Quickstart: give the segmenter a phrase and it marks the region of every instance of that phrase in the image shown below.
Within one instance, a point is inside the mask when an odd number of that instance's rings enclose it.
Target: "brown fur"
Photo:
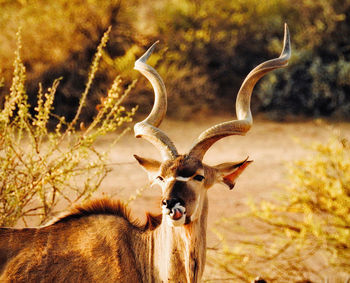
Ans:
[[[142,282],[143,276],[141,275],[142,265],[140,255],[145,256],[149,253],[143,247],[143,239],[161,224],[160,216],[154,216],[148,213],[146,223],[142,225],[137,221],[133,220],[126,205],[121,202],[107,199],[101,199],[88,202],[83,205],[77,206],[67,215],[57,220],[51,225],[39,228],[12,229],[8,228],[0,228],[0,282],[130,282]],[[137,253],[138,248],[144,251]]]
[[[145,224],[143,229],[145,230],[149,230],[151,231],[156,229],[162,222],[162,215],[154,215],[148,212],[146,212],[146,215],[147,219],[146,224]]]
[[[71,209],[70,213],[59,218],[53,222],[53,224],[62,222],[66,222],[74,219],[78,219],[84,217],[92,215],[113,215],[118,216],[123,218],[131,224],[136,228],[143,230],[147,230],[148,229],[153,230],[159,226],[161,222],[161,215],[154,215],[146,211],[146,223],[141,224],[138,219],[132,218],[130,210],[126,204],[119,200],[114,200],[106,198],[102,198],[89,201],[81,205],[77,205]]]
[[[98,199],[89,201],[83,204],[79,204],[72,208],[68,214],[63,216],[56,220],[53,224],[61,222],[65,222],[69,221],[73,219],[77,219],[85,216],[94,215],[115,215],[120,216],[124,218],[128,221],[132,223],[134,222],[130,215],[130,211],[127,206],[127,205],[119,200],[113,200],[106,198]]]

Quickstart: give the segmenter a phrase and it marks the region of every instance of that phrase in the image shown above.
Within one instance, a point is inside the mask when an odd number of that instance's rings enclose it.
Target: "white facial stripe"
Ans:
[[[171,177],[166,178],[166,182],[170,182],[175,180],[175,178],[173,176]]]
[[[190,180],[191,178],[192,177],[187,177],[179,176],[175,177],[171,176],[173,177],[169,177],[164,180],[166,181],[164,182],[169,183],[175,180],[178,181],[186,182]]]
[[[178,176],[176,178],[172,176],[173,177],[169,177],[165,179],[165,183],[168,184],[173,182],[174,181],[179,181],[186,182],[190,180],[190,177],[186,177]]]
[[[183,181],[187,181],[191,178],[189,177],[185,177],[179,176],[175,177],[171,176],[171,177],[166,178],[167,182],[174,181],[174,180]]]
[[[190,177],[186,177],[178,176],[176,178],[177,181],[181,181],[186,182],[190,180]]]

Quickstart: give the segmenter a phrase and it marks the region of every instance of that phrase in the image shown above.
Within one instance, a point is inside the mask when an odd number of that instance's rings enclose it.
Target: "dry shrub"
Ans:
[[[210,253],[212,261],[229,276],[234,280],[248,281],[259,275],[269,282],[295,282],[299,280],[319,282],[331,279],[335,282],[345,282],[350,276],[350,144],[348,139],[335,132],[326,143],[316,142],[307,147],[313,151],[313,155],[307,158],[293,162],[289,167],[289,173],[290,185],[286,188],[286,192],[272,200],[252,201],[249,205],[249,212],[240,214],[228,219],[222,220],[217,232],[224,245],[219,253]],[[227,231],[234,233],[230,236],[235,238],[233,245],[228,244]]]
[[[1,166],[0,175],[0,226],[14,226],[20,218],[26,225],[26,218],[30,216],[40,216],[40,223],[47,221],[51,216],[57,204],[63,200],[70,203],[89,198],[93,192],[97,190],[108,171],[107,163],[108,149],[103,152],[95,150],[95,143],[102,136],[119,128],[126,122],[130,122],[136,109],[127,112],[121,104],[122,100],[129,92],[133,84],[125,90],[119,77],[115,79],[107,95],[98,107],[98,112],[91,124],[84,126],[80,117],[101,61],[102,51],[108,40],[110,29],[103,36],[91,65],[87,82],[74,117],[69,123],[65,117],[53,114],[53,104],[60,79],[55,80],[53,84],[46,91],[40,86],[37,98],[38,102],[32,114],[25,86],[26,78],[26,71],[20,57],[21,45],[21,39],[18,34],[18,46],[14,66],[13,78],[10,92],[6,95],[4,105],[0,113],[0,162]],[[49,125],[54,125],[52,131],[48,131]],[[80,131],[75,130],[80,124]]]

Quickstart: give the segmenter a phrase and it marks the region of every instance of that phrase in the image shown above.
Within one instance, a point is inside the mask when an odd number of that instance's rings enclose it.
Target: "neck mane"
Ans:
[[[148,266],[140,266],[140,270],[146,271],[143,277],[146,282],[199,282],[204,270],[206,255],[206,233],[208,205],[207,196],[203,201],[202,213],[198,219],[189,224],[177,227],[170,227],[164,218],[160,224],[154,231],[146,231],[142,237],[143,248],[145,251],[145,259],[140,261]],[[152,266],[149,270],[147,267]]]
[[[143,231],[151,231],[157,228],[161,224],[162,220],[162,215],[154,215],[146,211],[146,222],[142,224],[139,220],[132,217],[131,212],[127,205],[123,202],[119,200],[114,200],[107,198],[102,198],[93,200],[87,202],[82,205],[78,205],[74,207],[66,214],[54,220],[46,225],[47,226],[58,223],[65,222],[76,219],[93,215],[112,215],[121,217],[128,221],[135,229]]]

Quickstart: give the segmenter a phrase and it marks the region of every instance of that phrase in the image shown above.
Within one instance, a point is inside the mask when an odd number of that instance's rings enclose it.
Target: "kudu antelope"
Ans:
[[[162,215],[156,217],[149,215],[146,224],[141,225],[131,220],[127,208],[121,203],[105,199],[91,202],[73,209],[70,214],[57,220],[52,224],[44,227],[19,229],[0,228],[0,282],[182,282],[199,282],[204,270],[206,254],[206,233],[208,206],[207,190],[216,182],[226,184],[231,190],[237,178],[251,161],[247,160],[213,166],[205,165],[202,161],[207,150],[218,140],[231,135],[244,135],[252,125],[252,117],[250,109],[250,99],[253,88],[259,79],[272,70],[286,66],[291,53],[288,29],[285,25],[284,46],[280,57],[264,62],[251,71],[243,83],[237,96],[236,109],[238,119],[213,126],[201,134],[187,154],[181,155],[166,134],[158,128],[166,113],[167,102],[165,86],[157,71],[146,63],[155,46],[154,44],[135,64],[135,69],[141,72],[150,82],[154,88],[155,100],[152,111],[145,120],[135,125],[135,135],[147,140],[159,149],[163,160],[161,162],[135,156],[140,165],[147,171],[150,180],[159,184],[162,190]]]

